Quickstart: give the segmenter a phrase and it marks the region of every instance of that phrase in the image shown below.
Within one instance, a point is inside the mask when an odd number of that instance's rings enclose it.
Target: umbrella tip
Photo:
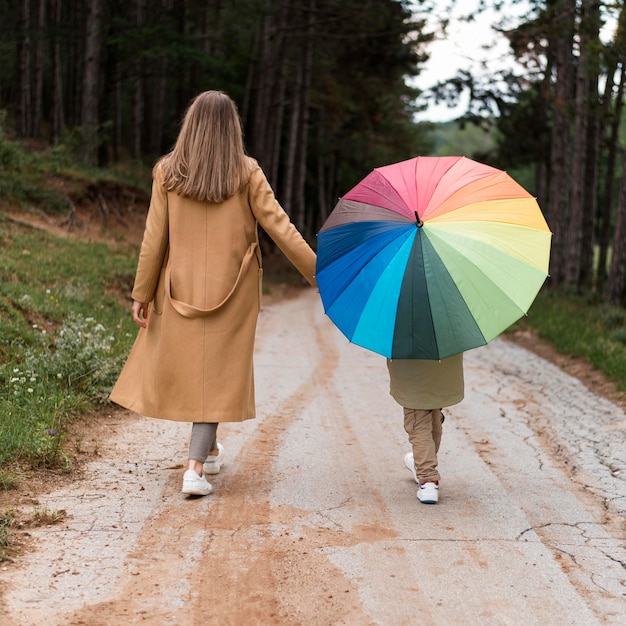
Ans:
[[[422,227],[423,225],[423,221],[419,218],[418,213],[419,212],[415,211],[414,212],[416,219],[416,226],[418,229]]]

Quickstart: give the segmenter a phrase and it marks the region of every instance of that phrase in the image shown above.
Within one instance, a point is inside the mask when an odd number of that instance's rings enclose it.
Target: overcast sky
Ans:
[[[429,45],[430,58],[423,71],[413,83],[422,90],[426,90],[438,82],[454,77],[459,69],[476,70],[482,61],[489,60],[489,72],[514,66],[514,62],[506,39],[493,31],[492,26],[502,20],[503,14],[490,10],[480,13],[476,11],[480,0],[457,0],[455,8],[451,12],[448,8],[449,0],[439,0],[437,8],[433,13],[433,26],[439,17],[451,14],[451,20],[446,39],[440,39]],[[420,121],[430,121],[437,122],[455,119],[465,111],[468,102],[462,99],[457,108],[449,108],[444,105],[431,106],[416,117]],[[524,20],[530,13],[530,5],[526,0],[522,0],[518,3],[508,2],[504,14],[507,19],[506,27],[512,28]],[[603,41],[608,41],[613,37],[619,4],[613,12],[604,7],[603,19],[604,23],[600,36]],[[457,19],[468,14],[475,15],[475,20],[469,23]]]
[[[480,14],[475,12],[480,0],[461,0],[451,14],[452,18],[447,33],[447,38],[438,40],[429,45],[430,58],[423,71],[413,83],[422,90],[426,90],[438,82],[453,77],[459,69],[476,69],[483,60],[488,59],[493,70],[512,66],[512,59],[506,39],[492,31],[492,25],[502,19],[502,15],[490,10]],[[431,106],[416,118],[421,121],[446,121],[456,118],[465,110],[466,102],[462,101],[458,107],[451,109],[444,105]],[[506,15],[511,21],[511,25],[517,24],[529,9],[525,1],[518,6],[507,7]],[[470,23],[459,21],[458,17],[474,13],[476,20]],[[444,15],[448,13],[446,2],[441,2],[438,10]]]

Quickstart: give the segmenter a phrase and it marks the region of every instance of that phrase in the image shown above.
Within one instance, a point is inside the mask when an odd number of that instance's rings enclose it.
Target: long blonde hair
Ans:
[[[164,174],[164,180],[167,190],[199,201],[220,202],[228,198],[243,188],[249,179],[252,168],[252,160],[246,156],[243,143],[241,123],[235,103],[222,91],[206,91],[195,97],[190,104],[184,117],[178,137],[172,150],[160,159],[155,167],[161,166]]]

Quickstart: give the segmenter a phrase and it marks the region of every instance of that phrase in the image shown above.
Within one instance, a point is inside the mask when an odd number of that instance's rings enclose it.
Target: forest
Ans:
[[[221,89],[238,103],[248,152],[260,162],[284,207],[300,230],[313,237],[339,198],[374,167],[434,152],[433,124],[415,121],[415,112],[426,109],[429,101],[454,102],[462,92],[470,94],[468,109],[457,123],[475,126],[493,137],[495,147],[473,157],[505,170],[527,169],[532,172],[532,187],[553,233],[549,286],[591,291],[612,304],[626,303],[626,160],[624,156],[623,106],[626,51],[626,14],[622,0],[510,0],[528,6],[524,19],[513,27],[501,25],[517,69],[476,75],[464,71],[425,94],[412,85],[429,58],[429,44],[446,33],[446,19],[433,20],[435,6],[442,15],[441,3],[431,0],[23,0],[0,0],[0,124],[4,134],[38,150],[61,144],[71,146],[80,162],[95,166],[140,162],[149,166],[171,146],[189,100],[202,90]],[[483,0],[479,6],[495,8],[505,17],[507,2]]]

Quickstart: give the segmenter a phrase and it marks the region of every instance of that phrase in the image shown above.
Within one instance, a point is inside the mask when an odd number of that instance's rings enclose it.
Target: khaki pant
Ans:
[[[404,428],[408,435],[412,448],[416,474],[421,485],[427,482],[436,482],[440,480],[440,476],[437,470],[437,455],[440,445],[442,433],[442,425],[444,418],[440,409],[427,410],[404,408]]]

